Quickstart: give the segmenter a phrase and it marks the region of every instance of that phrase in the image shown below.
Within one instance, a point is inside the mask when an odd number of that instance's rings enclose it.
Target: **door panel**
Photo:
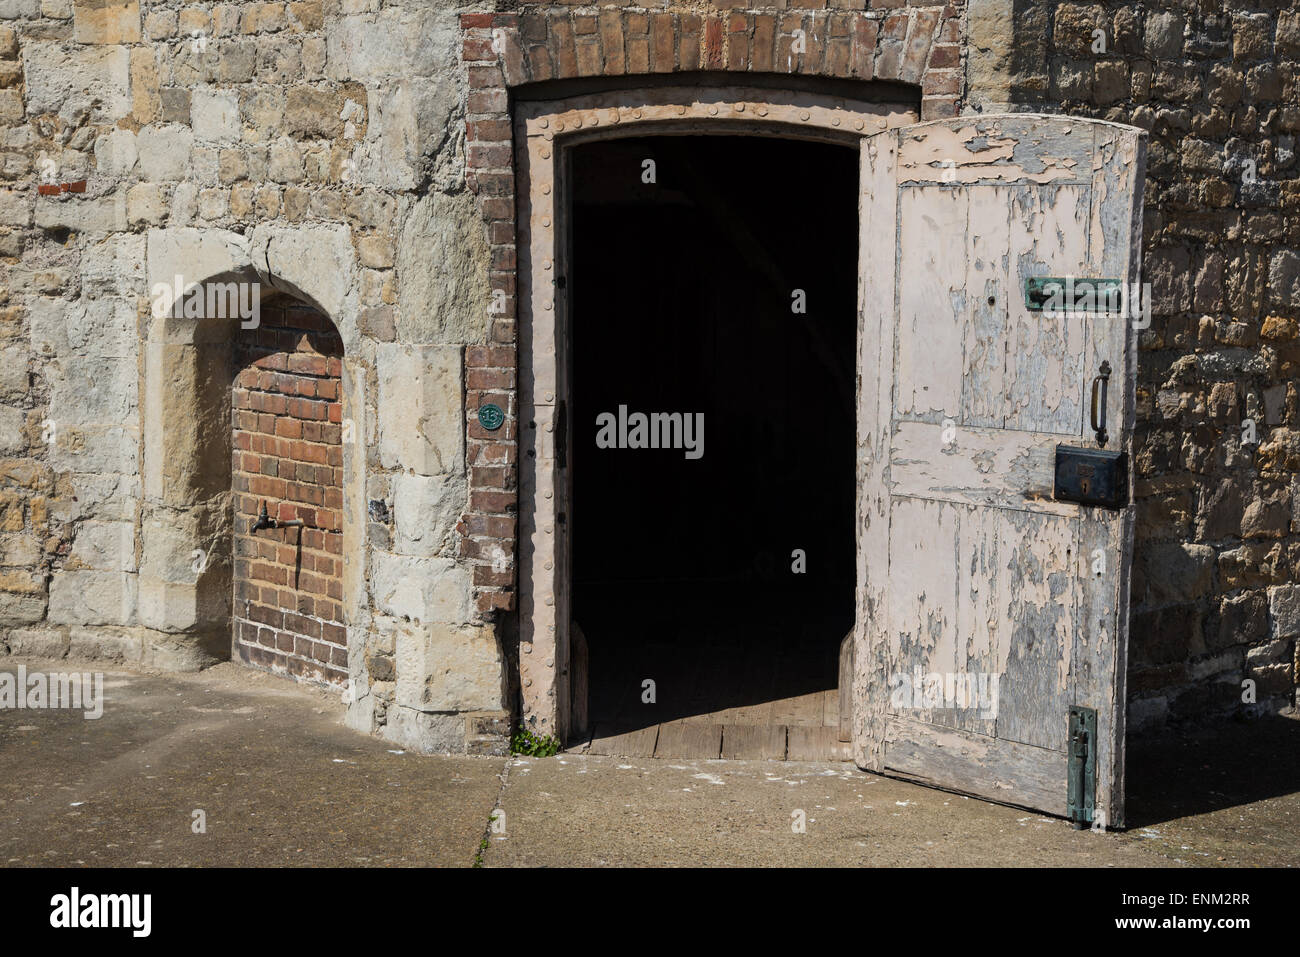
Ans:
[[[1134,362],[1128,321],[1124,317],[1034,312],[1025,305],[1025,279],[1046,276],[1138,280],[1143,143],[1141,131],[1100,122],[1026,115],[950,119],[881,133],[865,139],[862,147],[859,436],[859,593],[855,640],[855,750],[860,766],[1059,814],[1066,813],[1068,714],[1072,705],[1094,708],[1098,716],[1096,805],[1108,826],[1123,823],[1124,657],[1133,506],[1106,510],[1052,499],[1057,443],[1096,447],[1089,418],[1090,382],[1103,360],[1112,367],[1106,423],[1110,449],[1130,450]]]

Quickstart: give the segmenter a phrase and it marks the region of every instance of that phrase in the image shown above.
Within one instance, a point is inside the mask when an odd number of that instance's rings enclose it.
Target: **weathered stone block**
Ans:
[[[469,570],[449,558],[421,558],[373,552],[370,589],[376,609],[382,613],[423,623],[463,624],[471,620],[472,615],[470,598],[471,582]]]
[[[491,258],[480,215],[469,194],[451,195],[432,193],[416,203],[405,222],[398,245],[397,265],[400,313],[397,338],[404,342],[449,342],[472,343],[485,341],[491,300],[488,277]]]
[[[62,42],[27,40],[22,49],[28,111],[32,114],[57,113],[69,119],[82,111],[88,111],[90,123],[112,123],[130,113],[130,54],[125,46],[93,46],[67,47]]]
[[[62,659],[68,654],[69,642],[67,631],[63,629],[33,628],[15,628],[6,632],[0,640],[7,644],[10,654],[55,659]],[[0,600],[0,608],[4,602]]]
[[[140,662],[143,654],[143,641],[140,635],[85,628],[71,628],[69,634],[69,657],[74,659],[136,663]]]
[[[132,301],[120,298],[84,299],[71,301],[41,298],[32,300],[29,311],[32,350],[40,356],[74,358],[78,355],[119,359],[132,358],[137,354],[136,307]]]
[[[191,150],[194,140],[194,133],[190,128],[178,125],[145,127],[137,134],[138,158],[141,176],[148,181],[165,182],[185,179],[189,171]]]
[[[1273,623],[1273,636],[1277,638],[1292,638],[1300,636],[1300,585],[1291,584],[1268,588],[1269,613]]]
[[[1226,648],[1233,645],[1248,644],[1267,638],[1269,634],[1266,596],[1261,592],[1249,592],[1239,596],[1223,599],[1219,606],[1219,629],[1214,648]]]
[[[23,410],[6,406],[0,406],[0,453],[7,455],[15,455],[24,452],[29,445],[25,434],[26,416]]]
[[[388,709],[387,722],[383,730],[384,737],[396,744],[413,752],[428,754],[437,753],[463,753],[465,745],[464,718],[458,715],[432,714],[397,706]],[[349,724],[355,727],[352,716],[349,712]]]
[[[1270,301],[1273,305],[1293,310],[1300,301],[1300,253],[1289,249],[1275,251],[1270,259],[1268,288]]]
[[[91,44],[117,44],[138,42],[141,38],[141,21],[138,0],[73,0],[73,20],[74,38],[78,43]]]
[[[490,627],[451,628],[435,625],[421,628],[401,627],[396,630],[396,702],[399,706],[424,711],[465,711],[498,709],[503,707],[503,683],[504,665],[498,640]]]
[[[17,594],[6,592],[0,592],[0,627],[8,627],[32,624],[46,617],[47,601],[45,595],[33,594]],[[36,651],[23,652],[15,650],[15,654],[27,653],[36,654]]]
[[[393,477],[394,551],[404,554],[427,556],[438,554],[454,555],[458,537],[454,529],[466,506],[467,488],[463,473],[429,476],[400,473]]]
[[[378,381],[378,453],[383,467],[408,469],[422,475],[440,475],[463,470],[465,431],[462,350],[455,346],[412,346],[396,344],[381,344],[376,347],[376,370]]]
[[[55,229],[62,228],[80,232],[103,233],[126,230],[127,223],[125,191],[121,191],[92,200],[74,195],[63,197],[38,197],[35,209],[35,225],[43,229]]]
[[[352,351],[356,344],[356,266],[350,230],[344,225],[296,227],[266,224],[256,228],[252,238],[253,261],[270,284],[320,308],[339,330],[346,351]],[[320,263],[330,263],[330,269],[320,269]]]
[[[129,625],[135,623],[138,598],[138,582],[135,574],[104,571],[60,571],[55,573],[50,584],[48,618],[52,624],[82,625]]]
[[[1177,14],[1166,11],[1148,13],[1145,31],[1145,45],[1148,55],[1157,59],[1176,59],[1181,55],[1185,26],[1183,18]]]
[[[46,367],[51,390],[47,417],[58,425],[80,425],[89,424],[122,425],[133,419],[137,410],[138,384],[138,369],[134,360],[69,355]]]
[[[1139,560],[1141,580],[1145,585],[1146,601],[1152,604],[1193,600],[1209,594],[1212,585],[1214,562],[1214,549],[1208,546],[1182,543],[1157,543],[1148,546]]]
[[[231,91],[200,89],[193,90],[190,108],[191,119],[195,140],[202,143],[234,143],[240,140],[240,118],[237,94]]]
[[[73,544],[65,566],[68,571],[90,570],[99,571],[128,572],[136,570],[135,535],[133,522],[82,522],[76,526]]]

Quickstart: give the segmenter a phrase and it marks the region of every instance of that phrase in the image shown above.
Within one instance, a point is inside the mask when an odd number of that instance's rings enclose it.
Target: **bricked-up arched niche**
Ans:
[[[337,323],[308,292],[251,268],[236,239],[203,237],[202,242],[151,235],[150,282],[155,291],[162,276],[178,275],[184,288],[236,288],[245,302],[257,301],[257,325],[227,310],[197,318],[155,313],[149,316],[143,375],[144,438],[140,605],[142,623],[194,668],[232,657],[232,624],[246,618],[254,603],[247,585],[239,598],[250,603],[235,614],[235,585],[240,562],[269,561],[252,547],[275,536],[279,549],[296,542],[296,531],[259,532],[265,538],[249,542],[246,491],[267,503],[271,517],[293,518],[296,507],[315,508],[314,493],[256,494],[249,469],[280,470],[279,455],[245,458],[237,446],[265,430],[274,435],[283,397],[285,420],[296,422],[298,431],[322,412],[330,430],[312,429],[313,449],[297,448],[303,459],[325,458],[330,491],[319,494],[329,533],[304,532],[303,562],[291,555],[285,582],[268,607],[291,602],[296,616],[299,590],[313,597],[308,618],[319,621],[314,601],[318,584],[332,628],[322,650],[293,641],[298,627],[310,643],[320,640],[301,621],[292,621],[287,642],[271,634],[268,646],[249,636],[262,651],[239,656],[256,665],[302,677],[341,683],[348,678],[346,629],[362,615],[362,562],[342,562],[344,543],[354,543],[361,521],[353,512],[362,499],[364,465],[362,443],[350,440],[350,410],[364,408],[364,371],[348,353],[356,338],[352,322]],[[186,251],[198,262],[221,260],[227,251],[208,248],[223,242],[230,249],[227,261],[236,268],[205,274],[187,273]],[[311,590],[294,589],[293,572],[311,577]],[[288,390],[303,389],[292,408],[301,415],[290,415]],[[322,586],[316,579],[318,557],[329,576]],[[258,420],[238,417],[258,406]],[[291,438],[285,459],[296,464]],[[303,515],[317,525],[318,515]]]
[[[519,553],[520,673],[525,724],[541,732],[566,737],[584,729],[586,689],[583,649],[571,641],[569,613],[570,584],[565,511],[571,478],[557,455],[556,435],[566,432],[568,342],[566,290],[554,278],[564,272],[568,242],[565,232],[567,148],[597,139],[654,135],[729,134],[767,136],[855,144],[871,134],[917,122],[915,105],[756,87],[691,88],[665,87],[516,104],[514,134],[518,172],[520,505]],[[814,170],[792,171],[789,182],[773,186],[793,188]]]
[[[339,333],[321,312],[282,294],[263,298],[256,328],[239,328],[233,342],[233,382],[231,391],[233,556],[232,654],[244,663],[295,677],[341,684],[348,680],[346,631],[342,614],[343,545],[342,463],[344,423],[341,385],[343,350]],[[304,523],[299,526],[257,528],[264,508],[269,521]]]

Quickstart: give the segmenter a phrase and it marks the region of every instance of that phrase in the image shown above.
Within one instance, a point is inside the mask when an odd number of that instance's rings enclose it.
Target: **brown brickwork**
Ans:
[[[963,86],[959,40],[964,3],[909,5],[890,1],[867,4],[861,0],[805,0],[787,5],[798,9],[750,9],[751,5],[715,0],[716,13],[648,11],[610,2],[583,8],[540,6],[509,14],[473,13],[461,15],[462,55],[469,86],[466,121],[467,182],[478,198],[492,251],[491,289],[504,292],[506,309],[493,317],[488,345],[466,349],[468,456],[471,501],[461,523],[462,555],[475,563],[476,604],[481,613],[513,609],[515,570],[493,571],[492,558],[496,545],[513,557],[517,510],[516,369],[515,181],[508,90],[523,84],[578,77],[723,71],[744,75],[767,73],[909,83],[920,87],[922,119],[956,116]],[[491,402],[507,411],[506,424],[492,433],[480,427],[476,416],[480,404]],[[804,52],[795,52],[796,30],[804,33]]]
[[[259,328],[241,332],[235,347],[235,378],[232,387],[234,564],[233,648],[245,663],[304,678],[343,684],[347,678],[347,642],[342,617],[342,463],[341,340],[329,321],[313,310],[297,306],[263,306]],[[250,530],[265,500],[270,518],[305,521],[302,528]]]

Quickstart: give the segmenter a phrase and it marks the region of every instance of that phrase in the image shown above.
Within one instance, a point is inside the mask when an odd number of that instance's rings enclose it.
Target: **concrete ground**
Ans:
[[[1179,866],[1300,865],[1300,722],[1279,718],[1232,726],[1208,738],[1162,738],[1130,745],[1131,828],[1123,833],[1076,832],[1059,820],[861,772],[848,765],[786,762],[684,761],[565,755],[547,759],[420,756],[344,727],[339,697],[228,663],[194,676],[105,671],[105,713],[93,722],[72,711],[0,710],[0,865],[315,865],[554,866],[577,865],[929,865]],[[5,659],[0,671],[104,670],[102,665]],[[195,810],[204,811],[207,833],[194,833]]]

